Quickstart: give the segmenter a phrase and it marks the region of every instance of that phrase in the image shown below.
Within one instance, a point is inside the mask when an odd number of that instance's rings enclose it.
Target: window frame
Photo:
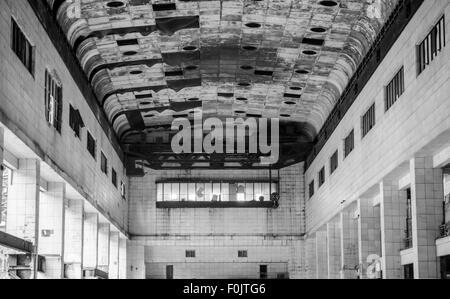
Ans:
[[[44,83],[45,85],[44,89],[45,95],[45,115],[47,123],[52,127],[60,134],[62,133],[63,113],[64,106],[63,101],[63,86],[57,75],[46,67],[45,72],[45,79]]]
[[[439,17],[430,30],[428,30],[425,36],[416,46],[417,75],[419,77],[436,58],[443,50],[447,46],[446,33],[447,30],[446,25],[446,15],[444,14]],[[439,48],[433,49],[433,33],[439,39],[435,41],[439,43]],[[439,27],[438,34],[434,32]],[[443,25],[441,29],[441,24]],[[443,36],[443,40],[441,39]]]
[[[320,188],[325,184],[326,180],[326,172],[325,167],[323,167],[319,170],[318,175],[318,187]]]
[[[107,177],[109,174],[109,170],[108,159],[104,153],[105,152],[101,151],[100,158],[100,168],[103,174],[104,173]]]
[[[10,39],[10,47],[12,51],[15,55],[22,63],[22,64],[27,70],[34,79],[35,73],[36,47],[29,37],[25,32],[25,31],[18,21],[14,16],[11,16],[11,21],[10,28],[11,32]],[[26,47],[29,51],[27,57],[21,57],[19,51],[18,47],[24,47],[20,42],[24,42]],[[17,29],[24,41],[20,41],[20,39],[17,41],[15,37],[15,29]],[[27,60],[29,60],[29,65],[27,65]]]
[[[395,74],[388,84],[384,88],[384,98],[385,112],[388,112],[397,102],[402,96],[406,90],[405,81],[405,72],[403,64]]]
[[[361,117],[361,138],[364,139],[375,127],[377,122],[376,119],[376,103],[374,102],[364,113]],[[371,112],[373,111],[373,115],[371,115],[372,113]]]
[[[336,150],[332,156],[330,158],[330,175],[334,174],[334,173],[339,167],[339,150]]]
[[[91,134],[89,130],[87,130],[87,134],[86,143],[87,150],[89,153],[94,159],[95,160],[97,160],[97,142],[93,135]],[[90,147],[90,141],[94,142],[93,143],[94,148],[92,150]]]

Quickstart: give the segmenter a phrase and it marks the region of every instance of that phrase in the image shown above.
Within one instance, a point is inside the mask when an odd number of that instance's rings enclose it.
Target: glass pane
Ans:
[[[174,183],[172,184],[171,185],[172,188],[171,193],[171,201],[179,201],[180,199],[180,189],[179,191],[180,184],[178,183]]]
[[[188,200],[191,201],[196,201],[196,188],[195,183],[190,183],[188,187]]]
[[[163,188],[163,184],[157,184],[157,201],[159,202],[164,201]]]
[[[188,185],[187,183],[183,183],[181,184],[180,185],[180,201],[184,202],[188,200]]]
[[[205,183],[205,201],[212,201],[212,183]]]
[[[171,201],[171,188],[172,188],[170,183],[165,183],[164,186],[164,199],[162,200],[167,201]]]
[[[203,183],[197,183],[196,186],[196,197],[197,201],[205,201],[205,187]]]
[[[254,190],[255,200],[258,201],[264,201],[264,198],[262,192],[262,184],[260,183],[255,183],[254,186]]]
[[[237,184],[233,183],[229,185],[229,201],[233,202],[236,201],[237,201]]]
[[[262,186],[262,196],[264,197],[264,201],[270,201],[270,184],[268,183],[263,183]]]
[[[238,183],[237,190],[237,201],[246,201],[246,184],[244,183]]]
[[[222,183],[221,188],[222,201],[227,202],[230,200],[229,197],[229,191],[230,187],[228,183]]]
[[[253,183],[246,183],[246,201],[252,201],[254,200],[254,196]]]
[[[213,186],[213,192],[212,201],[222,201],[221,194],[221,184],[219,183],[214,183]]]

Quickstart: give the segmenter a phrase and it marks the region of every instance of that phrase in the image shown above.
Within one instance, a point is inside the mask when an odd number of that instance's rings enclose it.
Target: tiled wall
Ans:
[[[318,173],[322,167],[326,168],[326,182],[307,203],[307,232],[314,232],[344,208],[343,201],[347,204],[356,200],[403,163],[407,162],[426,146],[438,140],[436,149],[448,142],[450,111],[450,102],[447,97],[450,92],[450,49],[449,40],[450,5],[448,1],[434,0],[426,0],[374,74],[316,159],[306,172],[306,183],[309,184],[313,179],[317,182]],[[420,43],[441,17],[446,13],[447,45],[430,64],[423,73],[417,76],[416,53],[416,45]],[[385,113],[384,100],[384,88],[402,65],[405,69],[405,81],[406,91],[390,110]],[[376,126],[363,140],[361,137],[361,115],[375,102],[376,109]],[[355,149],[345,160],[343,156],[343,140],[353,128],[355,131]],[[329,159],[338,148],[340,157],[338,170],[331,176],[329,169]]]
[[[86,129],[82,129],[82,135],[81,140],[75,137],[73,132],[69,125],[69,103],[81,112],[86,127],[97,140],[98,151],[102,150],[108,157],[110,166],[114,167],[121,181],[125,176],[125,171],[117,153],[113,149],[108,139],[61,59],[27,1],[2,0],[0,6],[0,122],[15,134],[43,160],[51,166],[82,195],[108,213],[117,224],[126,230],[127,220],[127,206],[118,189],[113,186],[111,180],[111,168],[108,177],[100,171],[100,159],[94,160],[86,149]],[[56,71],[63,85],[63,122],[61,135],[48,125],[45,118],[44,95],[44,76],[46,67]],[[32,76],[10,48],[11,40],[11,17],[14,17],[18,24],[35,48],[35,72]]]
[[[221,235],[225,234],[252,235],[281,234],[289,235],[302,234],[304,230],[303,212],[304,198],[303,165],[299,164],[280,171],[281,180],[280,185],[281,192],[280,207],[276,209],[156,209],[156,181],[160,179],[186,179],[190,178],[218,180],[223,179],[269,179],[269,172],[260,170],[248,171],[241,170],[237,171],[202,171],[198,170],[188,171],[153,171],[148,168],[146,177],[130,179],[130,234],[138,236],[165,235]],[[276,171],[273,171],[273,178],[277,179],[278,175]]]

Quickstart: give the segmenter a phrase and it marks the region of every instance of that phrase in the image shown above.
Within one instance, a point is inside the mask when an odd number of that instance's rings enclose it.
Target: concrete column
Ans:
[[[328,255],[327,236],[327,232],[326,227],[322,229],[317,231],[315,235],[316,235],[316,271],[317,279],[327,279],[328,277]]]
[[[82,273],[83,257],[83,229],[84,223],[83,219],[84,209],[84,205],[83,200],[71,199],[66,201],[65,212],[66,216],[65,227],[64,260],[66,271],[66,278],[73,279],[82,279],[83,277]]]
[[[413,247],[415,251],[416,261],[414,264],[414,275],[416,279],[435,279],[439,278],[439,264],[437,261],[436,240],[439,236],[439,226],[444,222],[442,208],[444,199],[443,178],[443,174],[442,169],[433,169],[433,159],[428,158],[415,158],[410,161],[411,187],[412,220],[413,242]]]
[[[406,228],[407,208],[406,191],[398,189],[398,182],[392,181],[385,179],[380,184],[380,197],[381,204],[380,209],[382,249],[382,266],[383,278],[388,279],[403,279],[403,272],[401,262],[400,252],[404,247],[404,241]]]
[[[119,244],[120,236],[118,232],[111,232],[110,235],[110,247],[109,251],[110,255],[109,260],[109,279],[118,279],[119,277]]]
[[[374,206],[373,198],[359,198],[358,203],[359,216],[358,223],[359,261],[360,267],[361,279],[367,279],[368,277],[367,272],[368,268],[374,260],[375,257],[381,258],[381,233],[380,210],[380,206]]]
[[[109,253],[110,247],[110,225],[108,224],[99,224],[98,233],[98,257],[97,268],[102,271],[108,274],[109,270],[109,263],[110,251]]]
[[[119,241],[119,279],[126,279],[128,278],[127,273],[128,269],[127,258],[127,239],[123,238],[120,238]]]
[[[341,269],[342,271],[341,262],[341,229],[340,216],[330,221],[327,225],[327,242],[328,264],[328,279],[337,279],[341,278]]]
[[[312,234],[306,241],[306,247],[305,245],[306,251],[306,259],[307,279],[316,279],[317,275],[316,264],[317,260],[316,255],[316,238],[315,234]]]
[[[91,214],[85,214],[84,218],[83,237],[83,269],[96,269],[98,265],[98,248],[99,218],[98,214],[95,213]]]
[[[63,278],[64,267],[63,263],[64,249],[64,233],[65,211],[65,201],[66,185],[63,183],[48,183],[48,191],[41,194],[39,205],[39,244],[38,253],[46,258],[46,267],[44,275],[42,278],[59,279]]]
[[[38,231],[39,209],[40,187],[40,161],[32,159],[22,159],[18,161],[19,167],[14,172],[12,183],[8,196],[6,232],[9,234],[33,243],[36,249],[38,248]],[[33,259],[30,263],[24,262],[32,267],[32,271],[20,271],[21,278],[37,278],[37,271],[35,271],[36,260],[34,255]]]
[[[341,278],[344,279],[358,279],[359,276],[358,271],[359,267],[358,240],[358,227],[357,208],[356,204],[350,207],[341,213],[341,219],[340,217],[341,225],[341,269],[342,267]]]

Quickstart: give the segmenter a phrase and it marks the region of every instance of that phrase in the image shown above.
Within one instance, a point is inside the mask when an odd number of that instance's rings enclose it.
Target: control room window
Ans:
[[[88,151],[95,160],[96,158],[96,141],[93,137],[90,132],[87,132],[87,149]]]
[[[271,201],[271,194],[278,192],[278,183],[258,182],[252,182],[240,183],[215,181],[217,182],[177,182],[157,183],[157,201],[162,202],[237,202],[235,201],[248,202],[254,201],[263,202]]]
[[[392,107],[405,91],[404,74],[404,68],[402,67],[399,72],[395,75],[391,82],[386,86],[385,91],[385,111],[387,111]]]
[[[375,104],[373,104],[367,111],[363,116],[361,120],[362,134],[362,138],[363,138],[374,128],[376,123]]]
[[[15,20],[11,19],[12,26],[11,33],[11,47],[14,52],[30,73],[34,76],[34,48],[29,41],[25,36],[23,32],[20,28]]]
[[[239,250],[238,253],[238,258],[248,258],[248,251],[244,250]]]
[[[122,180],[121,182],[120,189],[122,198],[125,199],[126,199],[126,187],[124,182]]]
[[[418,66],[418,74],[420,75],[427,67],[438,55],[443,49],[446,45],[446,41],[445,34],[446,36],[445,19],[444,15],[433,28],[429,33],[425,39],[417,46]]]
[[[108,161],[106,157],[102,151],[101,156],[101,170],[104,174],[108,175]]]
[[[196,258],[196,251],[192,250],[187,250],[185,253],[186,258]]]
[[[53,127],[61,134],[62,122],[63,103],[62,98],[63,94],[62,89],[62,85],[60,81],[54,73],[53,74],[47,70],[45,72],[45,113],[47,122]]]

